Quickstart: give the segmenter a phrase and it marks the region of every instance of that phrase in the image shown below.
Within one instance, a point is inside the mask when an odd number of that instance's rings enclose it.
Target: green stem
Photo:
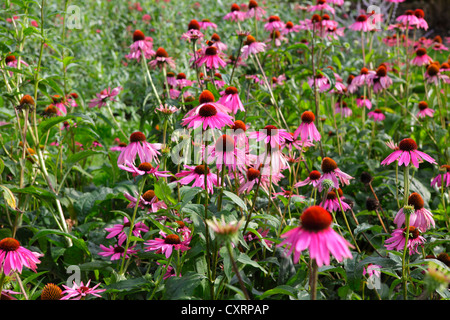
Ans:
[[[335,189],[336,196],[337,196],[341,211],[345,222],[348,230],[352,238],[358,253],[361,253],[361,251],[357,244],[356,240],[350,227],[344,210],[342,204],[339,194],[339,193],[337,189]]]
[[[235,273],[241,288],[243,292],[246,299],[246,300],[250,300],[250,298],[244,284],[239,272],[239,270],[233,257],[232,247],[231,246],[231,242],[228,241],[227,244],[227,248],[231,263],[232,263],[232,267]]]
[[[402,272],[403,292],[404,300],[407,300],[407,277],[408,271],[407,273],[406,258],[407,248],[409,237],[409,231],[410,217],[409,210],[404,210],[405,218],[405,244],[403,249],[402,264]],[[404,206],[408,206],[409,188],[409,165],[404,167]]]
[[[169,267],[172,260],[173,255],[173,251],[172,253],[169,258],[169,259],[166,264],[164,268],[161,272],[155,285],[155,287],[149,299],[147,300],[152,300],[153,297],[157,290],[159,285],[163,278],[163,277],[167,271],[168,267]]]

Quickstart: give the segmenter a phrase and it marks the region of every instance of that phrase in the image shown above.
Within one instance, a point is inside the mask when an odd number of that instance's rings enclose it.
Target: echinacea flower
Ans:
[[[436,186],[440,188],[442,186],[442,182],[444,182],[444,184],[446,187],[450,187],[450,165],[443,165],[442,164],[441,169],[445,171],[444,173],[440,174],[439,174],[432,180],[431,185],[432,186]]]
[[[196,62],[197,66],[199,67],[204,64],[206,65],[207,69],[219,69],[221,66],[222,68],[226,66],[226,62],[221,58],[219,54],[220,52],[217,47],[213,46],[207,46],[204,51],[204,55],[199,58]]]
[[[173,251],[174,250],[178,250],[182,252],[186,251],[190,249],[189,245],[190,241],[190,238],[185,239],[181,239],[178,235],[174,234],[167,234],[161,231],[160,234],[163,238],[156,238],[152,240],[149,240],[143,243],[147,246],[144,250],[147,251],[154,251],[158,254],[161,253],[165,254],[165,258],[169,258]]]
[[[212,220],[208,219],[206,222],[213,232],[221,239],[227,241],[232,241],[236,238],[240,228],[244,221],[244,216],[239,220],[229,221],[225,221],[223,214],[219,220],[213,215]]]
[[[89,280],[86,284],[85,286],[81,280],[79,286],[74,280],[72,288],[69,287],[65,285],[61,285],[66,289],[61,293],[66,295],[61,298],[61,300],[83,300],[90,295],[101,298],[101,295],[98,294],[107,290],[105,289],[97,289],[97,287],[101,284],[99,283],[90,289],[90,284],[91,280]]]
[[[396,21],[398,21],[408,26],[415,26],[419,23],[419,19],[414,15],[414,11],[412,10],[406,10],[404,14],[396,18]]]
[[[124,56],[128,59],[135,59],[139,62],[142,54],[146,59],[150,59],[154,54],[155,56],[155,52],[153,49],[153,42],[148,40],[145,36],[143,32],[139,30],[136,30],[133,34],[133,44],[129,47],[130,49],[130,53]]]
[[[110,260],[112,261],[121,259],[124,255],[126,259],[129,259],[130,255],[137,253],[139,251],[134,249],[135,246],[130,246],[127,250],[125,254],[125,248],[120,245],[116,244],[114,246],[110,245],[109,247],[103,246],[105,245],[100,244],[100,248],[104,251],[102,251],[98,253],[100,256],[107,257],[111,256]]]
[[[245,19],[245,15],[246,13],[242,11],[240,11],[240,7],[238,4],[234,3],[231,6],[230,12],[226,14],[223,18],[224,20],[228,20],[236,22],[242,21]]]
[[[264,25],[264,29],[269,32],[271,32],[275,30],[281,30],[284,28],[285,24],[281,21],[279,17],[275,15],[273,15],[268,18],[268,22]]]
[[[442,80],[448,83],[450,78],[446,75],[441,73],[439,65],[432,63],[427,67],[425,74],[425,78],[427,81],[427,83],[438,85],[440,81],[441,80]]]
[[[192,166],[184,165],[187,170],[180,171],[179,173],[175,174],[175,177],[180,178],[177,182],[183,185],[187,185],[194,181],[191,187],[200,187],[205,189],[205,165]],[[209,193],[213,194],[213,190],[214,186],[218,186],[218,181],[217,175],[210,172],[210,168],[208,166],[206,173],[207,177],[206,181],[207,185],[206,187]]]
[[[328,11],[334,14],[336,10],[326,3],[326,0],[317,0],[317,3],[318,4],[309,6],[307,10],[308,12],[319,11],[323,12],[324,11]]]
[[[253,36],[249,35],[248,35],[246,39],[243,44],[244,44],[241,50],[241,55],[242,59],[246,59],[251,55],[258,54],[256,53],[264,52],[266,48],[266,44],[262,42],[257,42],[255,38]]]
[[[341,209],[339,201],[338,196],[341,198],[342,210],[346,211],[351,208],[350,207],[346,202],[342,201],[343,193],[341,189],[337,189],[338,193],[339,194],[337,194],[335,190],[329,191],[323,200],[323,202],[322,207],[327,210],[331,212],[337,212],[341,211]]]
[[[239,191],[239,195],[245,192],[248,193],[256,186],[259,184],[260,188],[266,192],[267,194],[268,192],[268,188],[270,185],[270,179],[268,175],[265,175],[261,174],[260,170],[257,169],[252,167],[249,167],[245,173],[244,175],[241,175]],[[258,181],[261,179],[261,182]]]
[[[425,14],[423,10],[421,9],[417,9],[414,11],[414,15],[417,17],[418,21],[416,25],[416,26],[418,29],[421,28],[425,30],[428,30],[429,27],[428,24],[424,18]]]
[[[155,213],[162,209],[167,209],[167,205],[162,201],[157,198],[153,190],[148,190],[143,193],[140,197],[138,205],[140,209],[146,209],[148,213]],[[130,202],[127,206],[127,208],[132,208],[136,207],[138,194],[139,193],[135,192],[136,197],[134,197],[129,194],[125,192],[124,195]],[[135,231],[143,231],[143,226],[138,230]]]
[[[435,227],[435,222],[433,218],[433,214],[428,210],[424,208],[424,201],[420,194],[415,192],[410,194],[408,198],[408,205],[414,207],[414,212],[410,214],[409,221],[409,225],[418,228],[423,232],[427,231],[431,226]],[[394,222],[399,229],[405,222],[405,214],[403,206],[397,213],[394,219]]]
[[[339,169],[336,162],[332,159],[328,157],[324,157],[322,160],[321,167],[322,171],[322,175],[319,180],[320,184],[319,185],[319,191],[322,191],[323,187],[322,182],[326,179],[333,181],[333,189],[339,189],[339,182],[343,185],[347,185],[351,182],[348,180],[354,179],[353,177],[345,173]]]
[[[432,109],[428,107],[428,103],[424,101],[420,101],[418,105],[419,110],[417,114],[417,117],[421,118],[425,118],[426,116],[431,117],[433,117],[435,111]]]
[[[235,87],[229,86],[220,94],[222,94],[221,98],[219,98],[218,102],[227,108],[234,114],[235,114],[239,111],[241,111],[245,112],[245,110],[242,102],[240,99],[238,90]]]
[[[224,43],[221,40],[220,36],[216,33],[214,33],[211,37],[212,46],[216,47],[220,52],[223,52],[227,50],[228,46]]]
[[[108,99],[111,101],[117,101],[113,98],[119,94],[119,93],[123,88],[119,86],[111,90],[111,88],[109,87],[96,94],[97,98],[92,99],[89,104],[89,108],[94,108],[92,107],[98,106],[98,108],[100,108],[107,105],[106,104]]]
[[[118,158],[117,163],[119,165],[135,164],[136,155],[138,155],[141,163],[151,163],[152,161],[159,162],[158,157],[161,154],[158,150],[162,148],[162,144],[158,143],[150,143],[146,141],[146,136],[141,132],[137,131],[130,135],[130,142],[121,152]]]
[[[35,272],[37,268],[37,264],[41,262],[38,258],[44,255],[34,252],[33,252],[21,246],[19,241],[10,237],[8,237],[0,240],[0,271],[7,276],[11,275],[15,272],[22,273],[23,267],[28,268]]]
[[[263,141],[266,145],[270,145],[273,150],[278,147],[284,143],[284,140],[293,140],[293,137],[284,129],[279,129],[275,126],[271,125],[266,125],[262,130],[258,131],[254,131],[248,134],[249,139],[256,139],[256,141]]]
[[[161,69],[165,67],[165,66],[169,66],[170,68],[175,69],[175,64],[174,59],[170,57],[165,49],[161,47],[160,47],[156,50],[155,57],[155,58],[148,63],[154,70],[157,66]]]
[[[418,146],[414,140],[410,138],[406,138],[401,141],[398,146],[399,150],[396,150],[381,162],[381,165],[388,165],[392,163],[397,160],[399,160],[398,163],[399,166],[403,165],[408,166],[411,162],[417,169],[419,166],[419,162],[423,162],[424,160],[432,164],[436,164],[436,161],[431,157],[425,153],[418,150]]]
[[[259,6],[258,2],[254,0],[250,0],[248,4],[248,10],[246,13],[245,17],[246,19],[255,18],[256,20],[260,20],[266,13],[266,12],[263,8]]]
[[[368,85],[373,87],[374,93],[378,93],[381,91],[386,89],[392,85],[393,83],[392,79],[388,76],[387,69],[385,65],[380,65],[377,69],[374,74],[370,74],[368,78]]]
[[[369,19],[368,16],[363,14],[364,15],[359,15],[356,19],[356,21],[348,27],[350,29],[354,31],[358,31],[367,32],[372,31],[372,29],[373,29]]]
[[[300,201],[306,200],[305,199],[305,197],[301,195],[295,194],[292,191],[286,190],[280,186],[281,192],[277,192],[272,194],[272,199],[275,199],[279,196],[281,196],[287,199],[291,198],[293,199],[297,199]]]
[[[357,98],[356,99],[356,106],[360,108],[365,107],[370,110],[372,108],[372,104],[370,100],[365,96],[361,96]]]
[[[299,25],[293,25],[295,24],[291,21],[288,21],[284,26],[284,27],[281,31],[281,33],[285,35],[291,33],[296,32],[296,33],[300,31],[301,30],[301,26]]]
[[[415,65],[416,66],[422,66],[427,65],[433,61],[433,60],[427,53],[427,52],[426,48],[421,47],[421,48],[416,49],[415,53],[416,55],[412,61],[411,59],[411,64]]]
[[[227,167],[230,172],[235,171],[237,167],[241,167],[245,165],[245,150],[237,147],[235,140],[232,136],[224,134],[218,138],[214,145],[209,147],[205,149],[207,151],[207,155],[206,155],[208,163],[215,161],[218,170],[221,170],[223,165]]]
[[[294,186],[294,188],[296,188],[308,185],[312,185],[314,189],[315,188],[318,188],[320,184],[319,180],[321,176],[321,174],[320,172],[316,170],[312,170],[309,174],[307,178],[305,180],[297,182]]]
[[[62,297],[62,291],[60,287],[52,283],[47,283],[42,290],[41,295],[41,300],[51,300],[55,301],[56,300],[60,300]]]
[[[407,231],[405,227],[401,229],[397,229],[392,232],[391,237],[385,240],[385,246],[387,250],[403,251],[405,246],[406,234]],[[409,255],[411,255],[418,252],[418,247],[426,242],[425,238],[421,234],[420,229],[413,226],[410,226],[408,230],[409,234],[407,248],[409,251]]]
[[[58,117],[59,116],[63,116],[67,114],[67,107],[68,103],[66,99],[65,98],[58,95],[53,95],[52,97],[53,105],[56,109]]]
[[[192,114],[188,114],[182,121],[182,125],[187,127],[197,129],[195,128],[202,127],[205,131],[207,128],[216,129],[220,129],[226,126],[233,126],[233,118],[224,112],[223,113],[224,109],[220,110],[216,104],[210,103],[205,103],[196,108]]]
[[[293,228],[280,236],[285,239],[277,246],[282,246],[287,245],[288,254],[294,253],[293,258],[294,263],[298,263],[302,251],[309,249],[310,258],[315,260],[319,267],[330,264],[330,253],[337,261],[341,262],[346,258],[352,258],[351,251],[348,249],[353,247],[351,244],[331,228],[333,219],[330,213],[320,206],[313,206],[304,210],[300,218],[301,223],[299,227]]]
[[[209,29],[207,28],[217,29],[217,25],[209,20],[210,19],[201,19],[203,20],[199,21],[200,27],[202,29]]]
[[[112,226],[114,227],[109,228],[105,228],[105,231],[109,232],[105,239],[110,239],[116,237],[117,237],[118,241],[118,245],[120,246],[124,243],[127,238],[127,233],[124,232],[125,228],[129,227],[132,225],[131,224],[127,217],[123,217],[123,224],[116,224]],[[140,237],[141,235],[141,231],[145,233],[149,231],[149,228],[142,222],[136,222],[134,225],[132,232],[135,237]]]
[[[315,119],[315,116],[313,112],[309,111],[306,111],[302,113],[301,118],[302,122],[299,126],[295,131],[293,136],[300,136],[301,140],[305,142],[309,141],[313,142],[316,141],[320,141],[321,137],[321,136],[314,123]]]
[[[335,107],[335,114],[342,114],[342,115],[344,118],[349,117],[352,115],[352,109],[348,107],[348,104],[344,101],[339,101],[341,102],[336,102]]]
[[[386,116],[383,114],[382,110],[378,109],[375,109],[375,110],[368,113],[368,117],[373,119],[373,121],[377,122],[381,122],[385,120]]]

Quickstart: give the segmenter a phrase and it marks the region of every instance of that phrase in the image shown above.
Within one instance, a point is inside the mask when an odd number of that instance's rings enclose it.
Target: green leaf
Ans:
[[[247,254],[243,253],[242,252],[236,260],[244,264],[254,266],[252,267],[258,268],[265,273],[267,273],[267,272],[260,264],[255,261],[252,260]]]
[[[30,194],[40,198],[40,197],[55,198],[56,198],[56,195],[54,193],[44,189],[33,186],[27,186],[29,187],[21,188],[22,189],[17,188],[13,188],[11,189],[13,192],[20,193]]]
[[[287,295],[293,297],[291,298],[296,298],[295,290],[293,287],[285,285],[281,285],[272,289],[265,291],[263,295],[259,297],[261,298],[259,299],[264,299],[269,296],[276,295]]]
[[[243,200],[235,194],[229,191],[225,190],[223,190],[224,195],[225,195],[230,199],[236,204],[244,210],[247,211],[247,207]]]
[[[191,299],[193,295],[194,291],[200,284],[202,279],[206,279],[206,277],[197,273],[192,272],[188,272],[181,277],[171,277],[166,281],[164,294],[162,300],[180,300]]]
[[[0,189],[4,190],[3,191],[3,196],[6,203],[14,210],[16,210],[17,207],[16,200],[11,190],[5,186],[1,185],[0,184]]]
[[[91,156],[98,155],[102,154],[103,155],[106,153],[102,151],[87,150],[83,150],[83,151],[78,152],[70,155],[66,160],[66,162],[68,166],[72,166],[76,164],[78,162]]]
[[[84,240],[77,237],[73,235],[59,230],[51,229],[43,229],[39,231],[29,240],[30,245],[34,243],[37,240],[42,237],[45,237],[49,235],[57,235],[66,237],[70,238],[77,247],[84,250],[90,256],[90,252]]]

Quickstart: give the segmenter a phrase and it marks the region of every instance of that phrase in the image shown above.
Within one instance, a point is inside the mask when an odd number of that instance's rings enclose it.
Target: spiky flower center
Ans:
[[[436,64],[432,64],[428,66],[427,70],[427,74],[432,77],[437,75],[439,72],[439,66],[435,65]]]
[[[252,168],[249,168],[247,172],[247,179],[250,181],[252,181],[258,178],[259,178],[260,174],[260,171],[256,169]]]
[[[209,56],[213,56],[217,55],[217,48],[212,46],[210,46],[205,49],[205,55]]]
[[[417,9],[414,11],[414,15],[419,18],[422,18],[423,19],[425,15],[423,10],[421,9]]]
[[[11,62],[16,61],[16,60],[15,56],[11,55],[7,56],[7,58],[6,56],[5,61],[7,64]]]
[[[328,157],[324,157],[322,161],[321,167],[323,172],[326,173],[330,173],[334,171],[334,170],[338,168],[337,163],[332,159]]]
[[[408,200],[408,204],[415,207],[413,208],[416,210],[422,209],[424,206],[424,201],[420,194],[416,193],[412,193],[409,197]]]
[[[288,21],[285,26],[286,29],[292,29],[294,26],[293,22],[289,21]]]
[[[274,15],[270,16],[268,21],[271,23],[273,22],[280,21],[280,18],[277,16]]]
[[[138,167],[138,170],[148,172],[152,170],[153,168],[153,167],[150,163],[146,162],[141,163]]]
[[[319,179],[320,179],[321,175],[320,171],[314,170],[309,173],[309,178],[310,180],[315,181]]]
[[[229,95],[232,94],[232,95],[234,94],[238,94],[238,92],[237,88],[233,87],[229,86],[231,87],[227,87],[225,90],[225,94]]]
[[[301,223],[303,228],[309,231],[317,232],[325,229],[329,228],[332,222],[332,217],[330,213],[322,207],[318,206],[313,206],[308,208],[302,213],[301,218]]]
[[[133,42],[145,40],[145,36],[143,32],[139,30],[135,30],[133,34]]]
[[[387,75],[387,71],[386,67],[382,66],[379,66],[376,72],[377,76],[380,77],[385,77]]]
[[[114,249],[114,253],[118,253],[121,254],[125,252],[125,249],[121,246],[115,246]]]
[[[235,3],[231,5],[231,12],[240,11],[240,6],[237,4]]]
[[[178,235],[172,234],[170,234],[165,237],[164,242],[167,244],[171,244],[173,245],[182,243]]]
[[[360,74],[361,75],[366,75],[370,72],[369,71],[368,69],[364,67],[364,68],[361,69]]]
[[[200,94],[199,99],[199,103],[201,104],[213,102],[215,101],[215,98],[213,94],[208,90],[205,90]]]
[[[26,104],[30,105],[34,105],[35,103],[33,98],[29,95],[25,95],[21,98],[20,103],[22,105]]]
[[[234,144],[234,140],[233,138],[229,136],[224,134],[219,138],[218,139],[215,144],[215,148],[217,152],[221,152],[223,153],[228,152],[232,152],[233,151],[235,146]]]
[[[450,172],[450,165],[442,165],[441,167],[442,169],[446,169],[447,172]]]
[[[206,104],[200,108],[199,111],[199,115],[204,118],[211,117],[215,116],[217,113],[217,108],[210,104]]]
[[[256,40],[252,35],[248,35],[244,43],[244,45],[249,45],[255,42],[256,42]]]
[[[154,190],[147,190],[142,196],[144,200],[147,200],[145,201],[149,202],[155,198],[155,194]]]
[[[245,132],[246,130],[246,126],[244,122],[240,120],[236,120],[233,125],[232,129],[236,131],[237,130],[241,130]]]
[[[413,139],[409,138],[405,138],[407,139],[403,139],[399,144],[399,149],[403,151],[411,151],[419,149],[416,143]]]
[[[130,135],[130,142],[141,142],[146,140],[146,136],[141,132],[135,132]]]
[[[367,21],[368,17],[365,15],[359,15],[356,20],[358,22],[363,22]]]
[[[410,226],[409,229],[409,238],[410,240],[417,239],[420,235],[420,230],[417,228],[413,226]],[[404,228],[403,231],[404,235],[406,235],[406,228]]]
[[[194,19],[190,21],[188,25],[188,30],[200,30],[200,25],[198,21]]]
[[[424,110],[428,108],[428,103],[424,101],[420,101],[422,102],[419,102],[418,106],[419,110],[423,111]]]
[[[416,55],[419,57],[425,56],[427,54],[427,50],[424,48],[418,48],[416,51]]]
[[[62,290],[56,285],[52,283],[49,283],[45,285],[41,293],[41,300],[60,300],[62,297]]]
[[[204,175],[205,173],[205,166],[203,165],[199,165],[195,167],[194,172],[199,175]],[[211,169],[207,168],[207,172],[209,175],[210,170]]]
[[[258,7],[258,5],[257,1],[253,0],[250,0],[248,6],[249,9],[253,9]]]
[[[1,240],[0,241],[0,250],[9,252],[10,251],[15,251],[20,248],[20,242],[13,238],[5,238]]]
[[[316,14],[314,14],[311,19],[311,20],[312,23],[316,23],[321,22],[322,19],[320,15]]]
[[[275,126],[272,125],[268,125],[263,128],[266,130],[266,134],[269,136],[276,135],[278,130],[279,129]]]
[[[315,116],[313,112],[309,111],[306,111],[302,113],[301,118],[302,122],[307,124],[311,123],[315,121]]]
[[[164,48],[160,47],[159,47],[156,52],[156,57],[161,57],[168,58],[169,56],[167,52]]]

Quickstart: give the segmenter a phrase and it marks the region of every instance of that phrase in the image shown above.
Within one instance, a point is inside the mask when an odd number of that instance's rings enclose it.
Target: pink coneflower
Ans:
[[[73,287],[71,288],[65,285],[61,285],[66,289],[60,293],[63,294],[67,294],[60,299],[61,300],[83,300],[88,296],[90,295],[101,298],[101,295],[98,294],[107,290],[105,289],[97,289],[97,287],[101,284],[99,283],[91,288],[89,288],[91,280],[89,280],[86,284],[85,286],[82,281],[81,281],[79,285],[74,281],[73,283]]]
[[[169,171],[158,171],[159,167],[159,164],[155,167],[153,167],[150,163],[146,162],[143,162],[136,167],[134,164],[127,161],[124,161],[126,162],[122,164],[118,164],[118,167],[123,170],[132,173],[134,178],[135,177],[141,175],[151,175],[155,177],[157,179],[160,177],[170,177],[171,175]]]
[[[419,23],[419,19],[414,15],[414,11],[412,10],[406,10],[404,14],[397,17],[396,21],[398,21],[404,24],[405,25],[411,26],[415,26]]]
[[[280,186],[281,192],[273,193],[272,195],[272,199],[276,199],[278,196],[282,196],[287,199],[291,198],[292,199],[297,199],[301,201],[305,200],[306,199],[304,196],[295,194],[292,192],[281,187]]]
[[[14,55],[9,55],[5,57],[5,60],[6,66],[13,68],[18,68],[18,61]],[[30,66],[25,62],[22,60],[20,61],[21,65],[28,66],[26,67]],[[13,72],[10,72],[11,77],[13,74]]]
[[[428,103],[424,101],[420,101],[418,105],[419,110],[417,114],[417,117],[421,118],[425,118],[426,116],[431,117],[433,117],[435,111],[432,109],[428,107]]]
[[[371,118],[376,122],[380,122],[384,121],[386,117],[385,116],[382,111],[383,110],[377,109],[375,109],[375,110],[368,113],[368,117]]]
[[[128,59],[135,59],[140,62],[141,54],[143,54],[146,59],[150,59],[154,54],[155,56],[155,52],[153,49],[153,45],[152,41],[147,40],[143,32],[139,30],[136,30],[133,34],[133,44],[129,47],[130,49],[130,53],[125,56]]]
[[[348,27],[350,29],[355,31],[359,31],[368,32],[372,30],[372,26],[367,15],[359,15],[356,19],[356,21]]]
[[[290,21],[286,22],[286,23],[281,31],[281,33],[285,35],[294,32],[298,33],[301,29],[301,26],[299,25],[294,25],[294,23]]]
[[[239,191],[239,194],[246,193],[248,193],[255,187],[259,184],[261,189],[268,193],[268,191],[270,184],[270,179],[269,175],[261,174],[260,170],[256,169],[252,167],[249,167],[245,173],[245,175],[241,175]],[[261,179],[261,182],[258,181]]]
[[[218,48],[213,46],[207,46],[204,51],[204,55],[199,58],[196,62],[197,66],[201,67],[201,65],[205,64],[208,69],[219,69],[220,67],[224,67],[226,66],[226,62],[220,57]]]
[[[57,111],[57,115],[59,116],[63,116],[67,114],[67,107],[68,103],[66,99],[58,95],[54,95],[50,98],[52,98],[53,104]]]
[[[353,177],[345,173],[339,169],[336,162],[332,159],[328,157],[324,157],[321,164],[322,174],[319,180],[320,184],[319,185],[319,191],[323,190],[322,182],[326,179],[333,181],[333,189],[339,189],[339,183],[346,185],[350,184],[349,180],[354,179]]]
[[[360,108],[365,107],[370,110],[372,108],[372,104],[370,100],[365,96],[361,96],[357,98],[356,99],[356,106]]]
[[[220,36],[216,33],[214,33],[211,37],[212,46],[216,47],[220,52],[223,52],[227,50],[228,46],[224,43],[221,40]]]
[[[123,88],[119,86],[111,90],[111,88],[109,87],[96,94],[97,98],[92,99],[89,104],[89,108],[92,108],[96,106],[99,108],[106,106],[108,98],[111,101],[117,101],[113,98],[118,95]]]
[[[191,187],[200,187],[205,189],[205,165],[192,166],[184,165],[187,170],[180,171],[179,173],[175,174],[175,177],[180,178],[177,182],[183,185],[187,185],[194,181]],[[207,167],[207,177],[206,181],[207,185],[206,187],[209,193],[213,194],[213,190],[214,186],[218,186],[219,181],[216,174],[211,173],[209,167]]]
[[[148,63],[154,70],[158,66],[161,70],[164,66],[168,66],[173,69],[175,69],[176,68],[174,60],[170,57],[165,49],[161,47],[159,47],[156,52],[155,54],[155,58]]]
[[[271,248],[274,242],[269,240],[263,239],[266,238],[270,230],[269,228],[268,228],[264,230],[261,228],[260,227],[257,231],[261,237],[260,239],[255,233],[254,233],[250,231],[245,234],[244,237],[243,237],[246,242],[251,242],[255,241],[257,242],[261,241],[263,243],[268,247]]]
[[[153,190],[148,190],[143,193],[139,199],[139,203],[138,205],[140,209],[147,210],[147,213],[155,213],[162,209],[167,209],[167,205],[162,201],[157,198]],[[138,194],[139,193],[135,192],[136,197],[134,197],[129,194],[125,192],[124,195],[130,202],[127,206],[127,208],[132,208],[136,207]]]
[[[248,35],[241,50],[241,55],[242,59],[246,59],[250,56],[248,55],[253,55],[258,53],[260,52],[264,52],[266,48],[266,44],[262,42],[257,42],[255,38],[253,36],[249,35]]]
[[[178,250],[182,252],[186,251],[190,249],[189,245],[190,241],[190,238],[184,239],[182,240],[178,235],[174,234],[167,234],[161,231],[160,234],[163,238],[156,238],[153,240],[149,240],[144,243],[147,246],[144,251],[157,251],[154,253],[164,253],[166,258],[169,258],[173,251],[174,250]]]
[[[223,105],[227,108],[234,114],[236,114],[239,110],[245,112],[245,110],[242,102],[241,102],[237,88],[231,86],[229,87],[228,87],[221,93],[222,95],[218,102],[219,103]]]
[[[403,165],[408,166],[411,162],[417,169],[419,166],[419,162],[423,162],[424,160],[432,164],[436,164],[436,161],[431,157],[425,153],[418,150],[418,146],[414,140],[410,138],[407,138],[402,140],[399,144],[399,150],[397,150],[392,153],[385,159],[381,163],[381,165],[388,165],[392,163],[397,160],[399,160],[398,164],[399,166]]]
[[[157,108],[155,110],[167,115],[170,115],[180,110],[176,107],[165,104],[166,105],[161,105]]]
[[[302,181],[300,181],[294,185],[294,188],[303,187],[301,186],[311,185],[315,188],[318,188],[320,184],[320,180],[321,174],[320,172],[316,170],[312,170],[306,179]]]
[[[388,76],[387,69],[385,65],[380,65],[377,69],[374,74],[370,74],[368,78],[368,85],[373,87],[374,93],[378,93],[381,91],[386,89],[392,85],[393,83],[392,79]]]
[[[309,6],[307,10],[308,12],[319,11],[328,11],[332,13],[333,14],[335,14],[335,10],[330,6],[328,5],[326,0],[317,0],[317,4],[315,5]]]
[[[433,61],[433,59],[429,56],[427,54],[427,50],[424,48],[418,48],[415,53],[417,53],[416,54],[415,58],[411,61],[411,64],[418,66],[422,66],[427,65]]]
[[[441,43],[435,43],[434,45],[433,43],[432,49],[435,51],[440,51],[438,52],[442,53],[442,51],[447,51],[449,50],[448,47],[447,47]]]
[[[335,107],[335,114],[342,114],[342,115],[344,118],[349,117],[352,115],[352,109],[348,107],[348,104],[344,101],[339,101],[341,102],[336,102]]]
[[[431,187],[436,186],[440,188],[442,185],[442,181],[443,181],[445,186],[448,187],[450,187],[450,165],[443,165],[442,164],[441,169],[446,171],[442,174],[438,174],[431,182]]]
[[[449,82],[449,78],[448,76],[441,73],[439,65],[432,63],[427,68],[425,74],[425,79],[426,79],[428,83],[432,84],[439,85],[440,80],[444,80],[443,81],[448,83]]]
[[[324,30],[332,29],[336,29],[338,25],[338,24],[336,21],[332,20],[328,14],[324,14],[322,17],[321,21],[321,25]]]
[[[197,41],[195,40],[203,39],[204,35],[203,34],[200,30],[200,25],[198,21],[194,19],[190,21],[188,25],[188,31],[181,36],[181,38],[188,41],[189,42],[192,40]]]
[[[145,162],[150,163],[154,160],[157,164],[159,162],[158,157],[161,154],[158,150],[162,148],[162,144],[158,143],[150,143],[146,141],[145,135],[141,132],[137,131],[130,135],[130,143],[122,151],[118,158],[117,164],[119,165],[134,164],[135,162],[136,155],[138,155],[141,163]]]
[[[120,246],[124,243],[127,238],[127,233],[124,232],[124,229],[128,227],[128,229],[131,225],[127,217],[123,217],[123,224],[116,224],[112,226],[114,227],[109,228],[105,228],[105,231],[109,232],[105,239],[110,239],[116,237],[117,237],[118,241],[118,245]],[[145,233],[149,231],[149,228],[142,222],[138,222],[134,225],[132,233],[136,237],[141,237],[141,232]]]
[[[182,73],[178,73],[176,77],[177,86],[181,89],[187,86],[192,86],[192,85],[195,81],[188,80],[186,76],[186,74]]]
[[[284,85],[284,81],[287,79],[285,75],[283,74],[276,77],[272,77],[272,81],[271,82],[272,88],[276,88],[274,87],[279,86]]]
[[[435,227],[435,222],[433,218],[433,214],[428,210],[424,208],[424,201],[420,194],[413,192],[415,193],[411,193],[408,199],[408,205],[414,207],[414,212],[410,214],[409,225],[418,228],[423,232],[427,231],[431,226]],[[400,228],[405,222],[405,215],[403,207],[397,212],[393,222],[397,225],[397,228]]]
[[[269,21],[264,25],[264,29],[269,32],[271,32],[275,30],[281,30],[284,28],[285,24],[281,21],[279,17],[275,15],[273,15],[269,17],[267,21]]]
[[[257,20],[261,20],[261,19],[266,13],[266,12],[263,8],[258,5],[257,1],[253,0],[250,0],[248,4],[248,10],[246,13],[245,18],[247,19],[254,18]]]
[[[216,129],[220,129],[227,125],[232,127],[233,123],[233,118],[224,112],[227,110],[221,109],[216,105],[212,103],[205,103],[194,109],[192,113],[187,115],[183,120],[181,124],[189,128],[193,128],[195,129],[202,126],[205,131],[207,128]]]
[[[37,268],[37,264],[41,262],[38,258],[44,255],[34,252],[33,252],[21,246],[19,241],[13,238],[8,237],[0,240],[0,271],[7,276],[11,275],[15,272],[22,273],[23,267],[28,268],[35,272]]]
[[[272,125],[267,125],[263,130],[257,131],[252,132],[248,134],[249,139],[256,139],[256,141],[264,141],[265,145],[270,145],[273,149],[277,148],[283,144],[284,140],[293,140],[293,137],[284,129],[279,129]]]
[[[361,87],[366,84],[369,85],[369,79],[375,75],[376,75],[376,71],[370,70],[364,67],[360,70],[359,76],[358,74],[352,81],[351,84],[356,86],[357,87]]]
[[[341,262],[346,258],[353,258],[349,249],[352,245],[332,229],[332,215],[326,210],[319,206],[313,206],[304,210],[300,218],[301,222],[300,226],[289,231],[280,236],[285,239],[277,246],[288,245],[288,254],[294,253],[293,259],[294,263],[298,263],[302,251],[309,249],[310,258],[315,260],[318,266],[326,265],[330,265],[330,254],[335,257],[337,261]]]
[[[290,133],[294,139],[290,140],[284,140],[284,141],[280,146],[280,150],[282,150],[285,146],[290,152],[295,148],[300,151],[304,150],[304,148],[307,148],[315,145],[311,142],[302,140],[300,136],[300,130],[299,132],[298,130],[297,135],[294,133]]]
[[[201,19],[203,20],[199,21],[200,27],[201,29],[205,29],[205,30],[209,28],[216,29],[217,29],[217,25],[214,23],[213,23],[208,19]]]
[[[414,12],[414,14],[417,18],[418,19],[418,23],[416,25],[417,28],[421,28],[425,30],[428,30],[428,24],[424,18],[425,14],[423,10],[421,9],[416,9]]]
[[[387,250],[393,250],[400,251],[404,250],[406,237],[405,238],[406,228],[401,229],[397,229],[392,232],[391,237],[385,240],[385,246]],[[407,247],[410,255],[418,253],[418,247],[426,242],[425,238],[420,235],[420,229],[413,226],[410,226],[408,231],[409,235]]]
[[[134,250],[135,246],[130,246],[127,250],[125,254],[125,248],[117,244],[113,245],[115,246],[110,245],[107,247],[101,244],[100,243],[100,248],[104,251],[102,251],[98,253],[100,256],[107,257],[111,256],[110,260],[112,261],[121,259],[124,255],[126,259],[129,259],[131,254],[135,254],[139,251],[138,250]]]
[[[334,190],[333,191],[329,191],[323,201],[322,207],[327,210],[331,212],[337,212],[341,210],[338,198],[338,196]],[[342,209],[346,211],[351,208],[350,207],[346,202],[342,201],[343,192],[340,188],[338,190],[339,196],[341,199]]]
[[[325,31],[325,35],[330,41],[335,40],[337,40],[345,35],[344,33],[345,27],[337,28],[333,27],[335,28],[327,28]]]
[[[119,142],[118,145],[114,146],[109,149],[112,151],[118,151],[120,152],[124,150],[127,145],[127,144],[123,142]]]
[[[245,12],[240,11],[240,6],[235,3],[231,5],[231,7],[230,12],[226,14],[223,18],[224,20],[228,20],[236,22],[243,21],[245,18]]]
[[[366,274],[370,277],[369,278],[374,276],[378,278],[382,277],[381,276],[381,271],[382,266],[370,263],[367,265],[367,269],[365,266],[363,269],[363,275],[367,275]]]
[[[315,116],[313,112],[309,111],[306,111],[302,113],[301,118],[302,122],[299,126],[294,132],[294,136],[300,136],[301,140],[305,142],[309,141],[313,142],[314,141],[320,141],[321,137],[321,136],[314,123],[315,119]]]
[[[228,168],[229,172],[235,171],[237,167],[243,167],[246,163],[245,150],[241,148],[237,148],[235,140],[232,136],[224,134],[217,139],[214,145],[207,148],[207,160],[209,164],[215,161],[218,170],[221,170],[223,165],[224,165]]]

